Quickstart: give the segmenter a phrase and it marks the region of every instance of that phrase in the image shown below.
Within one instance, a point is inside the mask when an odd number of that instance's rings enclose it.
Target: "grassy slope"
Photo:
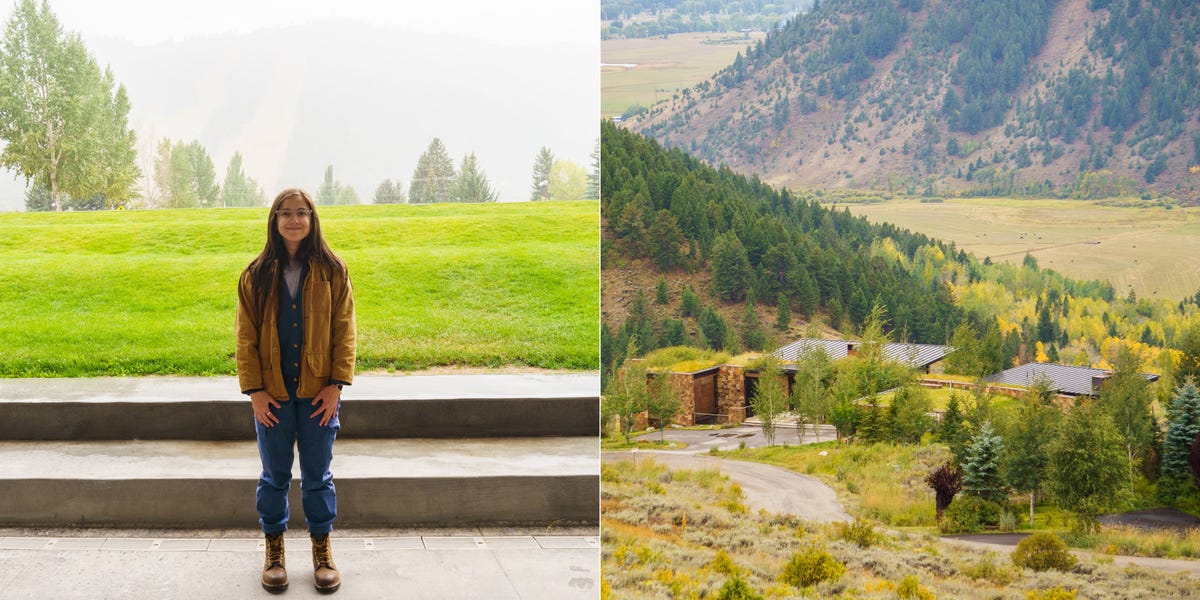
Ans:
[[[598,363],[598,206],[594,201],[528,204],[326,207],[321,210],[323,230],[331,246],[348,262],[355,288],[359,336],[359,368],[413,369],[436,365],[527,365],[550,368],[594,369]],[[266,209],[245,209],[0,215],[0,354],[0,376],[48,376],[233,373],[233,325],[237,276],[264,243]]]
[[[673,94],[707,79],[718,70],[732,63],[738,52],[744,53],[746,46],[766,36],[760,32],[753,32],[745,40],[741,34],[713,33],[675,34],[667,38],[625,39],[606,40],[601,43],[602,62],[608,64],[637,64],[634,68],[618,67],[604,67],[601,72],[601,115],[606,118],[622,114],[630,105],[639,104],[647,108],[653,106],[657,100],[669,99]],[[732,43],[701,43],[705,40],[732,40]]]
[[[1200,208],[1138,208],[1105,206],[1091,202],[1068,200],[1023,200],[989,198],[953,200],[925,204],[915,201],[893,201],[875,204],[845,204],[853,214],[865,216],[872,221],[885,221],[950,242],[975,255],[1019,264],[1028,251],[1040,265],[1075,278],[1108,280],[1121,295],[1132,289],[1139,297],[1179,299],[1193,295],[1200,286]]]

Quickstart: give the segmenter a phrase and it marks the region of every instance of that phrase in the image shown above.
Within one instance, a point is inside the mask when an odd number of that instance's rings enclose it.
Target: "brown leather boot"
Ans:
[[[317,591],[323,593],[334,593],[340,588],[340,575],[332,559],[329,535],[325,534],[319,536],[311,535],[314,570],[314,581]]]
[[[262,587],[271,593],[280,593],[288,589],[288,582],[285,564],[284,539],[282,534],[272,536],[268,534],[266,538],[266,555],[262,577]]]

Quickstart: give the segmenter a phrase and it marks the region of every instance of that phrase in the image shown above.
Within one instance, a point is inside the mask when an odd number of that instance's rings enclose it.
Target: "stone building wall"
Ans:
[[[673,418],[673,422],[686,426],[695,425],[695,392],[694,375],[690,373],[670,373],[668,381],[676,398],[680,401],[680,409]]]
[[[741,367],[733,365],[721,365],[718,370],[717,383],[717,409],[724,422],[737,424],[743,422],[746,418],[746,404],[744,382],[744,371]]]

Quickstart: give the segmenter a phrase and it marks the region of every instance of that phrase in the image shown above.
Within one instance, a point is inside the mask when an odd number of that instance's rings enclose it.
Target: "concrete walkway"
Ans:
[[[345,599],[409,598],[433,599],[515,599],[524,600],[593,599],[599,596],[599,537],[596,528],[521,530],[486,528],[465,530],[335,530],[331,542],[344,584],[334,597]],[[7,599],[190,599],[271,598],[259,583],[264,550],[261,535],[255,531],[131,531],[106,530],[35,531],[0,529],[0,597]],[[283,598],[322,598],[313,588],[310,545],[305,532],[292,530],[285,540],[290,587]]]

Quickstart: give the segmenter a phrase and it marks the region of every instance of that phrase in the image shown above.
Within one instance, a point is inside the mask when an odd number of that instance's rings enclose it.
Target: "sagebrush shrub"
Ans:
[[[824,581],[835,581],[845,573],[845,566],[823,548],[815,546],[808,546],[792,555],[781,576],[782,581],[797,588],[803,588],[812,586]]]
[[[861,548],[867,548],[879,541],[880,537],[868,520],[861,518],[857,518],[851,523],[839,523],[835,524],[835,539],[846,541],[855,544]]]
[[[1068,550],[1066,543],[1056,535],[1046,532],[1038,532],[1020,541],[1011,555],[1013,563],[1017,567],[1040,571],[1050,570],[1067,571],[1075,566],[1077,559]]]
[[[927,589],[920,585],[919,580],[916,576],[910,574],[903,579],[897,586],[897,596],[902,600],[935,600],[934,594]]]
[[[1034,590],[1026,592],[1026,600],[1076,600],[1076,595],[1077,591],[1073,589],[1068,590],[1058,586],[1057,587],[1038,590]]]

